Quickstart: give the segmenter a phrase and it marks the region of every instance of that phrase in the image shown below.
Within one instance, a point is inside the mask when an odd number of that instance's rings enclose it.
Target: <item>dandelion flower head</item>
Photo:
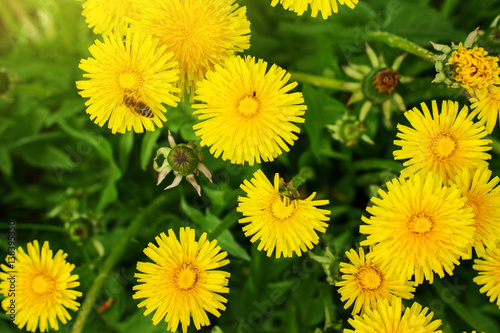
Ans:
[[[2,302],[2,307],[9,315],[9,306],[15,303],[14,324],[21,329],[25,328],[28,332],[35,332],[38,328],[42,333],[50,329],[59,330],[59,322],[65,324],[72,318],[67,309],[77,311],[80,304],[75,300],[83,294],[72,289],[79,286],[78,275],[71,274],[75,266],[65,261],[67,254],[60,250],[54,255],[46,241],[40,249],[39,242],[35,240],[27,245],[27,254],[21,246],[15,251],[14,262],[12,256],[7,257],[7,265],[1,265],[0,278],[0,293],[5,297]],[[9,289],[15,289],[15,297],[10,296]],[[12,282],[15,287],[11,287]]]
[[[311,6],[311,16],[316,17],[319,11],[324,19],[326,19],[334,13],[338,13],[338,4],[347,6],[352,9],[353,9],[358,2],[358,0],[272,0],[271,6],[275,7],[278,3],[282,4],[283,8],[292,11],[296,13],[300,16],[307,10],[309,5]]]
[[[474,259],[473,269],[478,271],[478,275],[472,280],[481,287],[479,292],[485,293],[491,303],[495,303],[500,307],[500,247],[489,249],[487,249],[482,259]]]
[[[443,101],[440,113],[436,101],[432,101],[432,115],[425,103],[421,103],[422,112],[415,107],[404,114],[413,128],[399,124],[397,136],[401,140],[395,140],[394,144],[402,149],[394,151],[395,160],[408,160],[403,163],[404,168],[401,172],[402,177],[407,177],[420,171],[424,173],[432,172],[441,176],[445,181],[455,176],[463,168],[475,169],[481,167],[487,167],[489,163],[485,160],[492,158],[489,154],[484,152],[492,149],[488,145],[492,141],[483,138],[487,135],[486,129],[472,120],[475,114],[469,114],[466,105],[459,112],[459,106],[457,102],[449,101]]]
[[[180,323],[182,332],[186,333],[192,317],[193,323],[197,329],[210,324],[206,311],[218,317],[220,317],[220,310],[225,310],[226,298],[222,297],[219,293],[229,293],[228,280],[230,273],[216,269],[228,264],[227,252],[221,252],[216,240],[211,241],[207,240],[207,234],[203,233],[197,242],[195,238],[195,230],[190,228],[180,228],[179,240],[172,229],[168,229],[168,237],[164,232],[155,238],[158,245],[150,243],[143,251],[155,263],[147,262],[137,262],[137,269],[140,273],[134,274],[138,279],[138,284],[132,288],[137,292],[133,295],[134,299],[146,298],[137,307],[146,307],[145,316],[155,311],[152,319],[155,326],[163,319],[168,323],[168,330],[175,333]]]
[[[123,133],[132,129],[136,132],[155,131],[154,125],[161,127],[166,119],[164,114],[166,110],[162,103],[176,107],[179,98],[174,95],[179,90],[172,85],[178,80],[178,70],[173,69],[177,64],[172,58],[174,54],[165,51],[165,46],[158,47],[158,40],[139,32],[132,33],[128,28],[125,39],[118,33],[103,36],[103,42],[96,40],[89,50],[93,57],[81,60],[79,67],[86,72],[83,76],[89,80],[76,81],[77,88],[81,90],[79,94],[85,98],[89,98],[86,103],[88,113],[91,119],[101,127],[108,121],[108,127],[114,132]]]
[[[345,303],[344,308],[349,308],[354,302],[353,315],[372,307],[376,305],[376,302],[383,299],[387,299],[391,300],[393,296],[401,297],[407,299],[412,299],[415,288],[411,286],[412,282],[408,281],[400,282],[399,278],[390,275],[380,267],[380,263],[375,263],[365,257],[364,249],[360,246],[359,253],[352,249],[346,252],[347,257],[351,263],[340,262],[340,269],[342,281],[335,284],[339,287],[338,291],[341,295],[341,301]]]
[[[211,154],[218,158],[222,153],[222,160],[229,160],[233,163],[240,164],[247,162],[251,165],[265,161],[271,161],[284,151],[289,151],[288,145],[293,145],[297,137],[294,133],[300,132],[299,127],[292,123],[302,123],[306,108],[301,92],[289,92],[297,86],[296,82],[286,84],[290,77],[287,72],[274,64],[267,70],[267,63],[262,60],[255,61],[253,57],[242,58],[238,56],[229,59],[223,66],[217,65],[214,70],[207,73],[206,79],[198,83],[195,99],[201,102],[192,106],[198,110],[194,112],[201,122],[193,126],[197,136],[201,137],[201,146],[209,146]]]
[[[465,48],[462,43],[460,43],[457,50],[452,52],[447,63],[450,67],[450,74],[455,81],[470,92],[483,89],[491,85],[500,83],[500,68],[498,64],[499,59],[494,56],[488,56],[488,52],[483,47]]]
[[[258,251],[264,250],[269,258],[276,250],[276,258],[285,257],[292,257],[293,251],[299,256],[319,242],[319,238],[315,231],[325,232],[328,225],[330,211],[317,208],[317,206],[327,205],[329,200],[313,200],[315,193],[303,200],[299,199],[291,200],[279,193],[279,174],[275,174],[274,185],[268,180],[262,171],[258,170],[250,181],[245,180],[240,187],[246,192],[247,197],[238,197],[238,204],[237,211],[242,213],[244,217],[238,222],[246,224],[243,228],[246,237],[253,236],[250,240],[252,243],[259,240]]]
[[[463,248],[473,240],[474,232],[472,208],[464,206],[467,199],[461,196],[459,189],[455,186],[443,186],[442,178],[435,174],[429,172],[425,177],[419,173],[406,179],[402,178],[397,178],[387,183],[387,192],[379,189],[380,198],[372,197],[373,206],[366,209],[372,215],[368,218],[362,215],[362,221],[366,223],[360,226],[360,234],[367,234],[367,239],[360,244],[374,247],[367,256],[376,262],[381,262],[383,269],[387,269],[391,275],[393,271],[403,279],[409,280],[414,274],[416,284],[422,283],[424,278],[432,284],[434,272],[442,278],[445,270],[451,276],[455,265],[459,264],[458,259],[464,255]]]
[[[488,133],[492,133],[497,122],[497,119],[500,112],[500,87],[493,85],[488,87],[477,92],[475,96],[470,99],[471,105],[471,109],[478,115],[479,123],[485,125]]]
[[[109,34],[113,31],[125,31],[127,24],[123,19],[124,16],[133,17],[137,11],[134,5],[134,0],[87,0],[82,4],[83,10],[82,14],[85,18],[89,28],[93,28],[93,32],[97,34]]]
[[[136,0],[136,4],[140,9],[137,20],[132,22],[135,27],[158,38],[161,45],[167,46],[167,50],[174,52],[174,59],[179,62],[180,72],[180,79],[178,86],[181,90],[181,97],[185,92],[193,94],[196,82],[202,79],[207,71],[213,68],[215,64],[221,63],[224,59],[250,47],[250,23],[246,16],[246,7],[239,7],[235,0],[171,0],[167,1],[145,0]]]
[[[495,187],[500,180],[497,176],[490,180],[492,172],[487,169],[478,169],[474,171],[468,169],[464,169],[459,172],[455,178],[450,184],[455,184],[461,192],[463,197],[467,198],[465,206],[472,208],[474,216],[474,221],[475,230],[473,242],[466,246],[466,251],[467,255],[465,259],[472,259],[472,248],[473,246],[478,257],[482,257],[485,251],[485,246],[488,248],[494,248],[499,239],[500,231],[500,188]]]
[[[421,305],[415,302],[411,307],[408,307],[403,310],[402,302],[400,298],[394,297],[391,303],[386,299],[382,299],[378,301],[376,306],[372,309],[368,308],[362,316],[356,315],[347,321],[354,329],[345,329],[343,333],[366,333],[366,332],[381,333],[442,333],[442,330],[437,330],[442,323],[441,320],[432,320],[434,315],[433,312],[429,312],[427,307],[422,309]]]

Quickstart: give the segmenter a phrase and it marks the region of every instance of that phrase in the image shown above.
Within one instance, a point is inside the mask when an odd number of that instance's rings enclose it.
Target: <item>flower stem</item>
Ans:
[[[126,236],[121,239],[111,252],[101,267],[97,276],[94,280],[92,286],[86,295],[85,299],[79,311],[71,332],[72,333],[81,333],[86,323],[86,320],[92,309],[104,282],[111,271],[121,257],[130,239],[134,237],[140,225],[144,225],[144,223],[149,214],[154,211],[160,206],[164,204],[165,196],[160,196],[152,202],[143,210],[138,214],[128,227]]]
[[[291,80],[298,81],[302,83],[308,83],[317,86],[329,88],[343,91],[347,91],[352,92],[356,90],[360,89],[360,84],[355,82],[348,82],[330,78],[327,78],[315,75],[305,73],[295,72],[290,72],[291,76]]]
[[[382,42],[392,47],[396,47],[421,58],[434,64],[437,58],[437,55],[430,51],[412,42],[405,38],[386,32],[378,31],[373,32],[368,32],[367,34],[370,39],[376,41]]]
[[[306,180],[311,179],[314,177],[314,172],[312,168],[307,166],[306,167],[302,167],[297,175],[292,178],[291,182],[292,182],[294,187],[297,188],[306,182]]]
[[[450,17],[459,1],[457,0],[446,0],[443,3],[442,7],[441,5],[441,13],[444,18],[446,18]]]

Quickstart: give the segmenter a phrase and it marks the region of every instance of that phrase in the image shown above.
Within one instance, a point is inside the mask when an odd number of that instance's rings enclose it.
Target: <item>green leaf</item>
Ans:
[[[128,167],[128,166],[130,159],[130,154],[132,150],[134,143],[134,132],[130,131],[125,133],[120,137],[119,148],[119,161],[118,159],[119,166],[123,173],[124,172],[125,172]]]
[[[0,169],[4,174],[7,178],[12,176],[12,168],[13,170],[12,161],[9,152],[5,147],[0,147]]]
[[[140,165],[142,170],[146,170],[147,165],[152,162],[151,159],[152,159],[153,151],[159,138],[161,134],[161,130],[157,130],[152,132],[148,132],[144,135],[141,146],[140,159]]]
[[[228,252],[228,253],[233,256],[250,262],[250,257],[247,252],[236,240],[228,228],[231,225],[237,222],[236,214],[229,214],[222,222],[217,216],[213,215],[207,210],[206,216],[199,210],[188,205],[184,197],[181,195],[181,208],[191,220],[200,226],[203,231],[207,231],[209,234],[209,238],[211,238],[211,230],[216,231],[215,239],[216,239],[223,250]]]
[[[85,108],[84,99],[82,98],[72,98],[63,100],[60,107],[55,111],[48,116],[45,120],[45,126],[51,126],[56,123],[63,119],[69,118],[73,116],[84,112]]]
[[[67,124],[65,120],[61,119],[59,122],[59,126],[65,133],[74,138],[90,144],[95,148],[101,158],[108,161],[113,165],[115,164],[113,153],[113,149],[111,145],[107,139],[103,135],[99,130],[89,131],[80,131],[73,128]]]
[[[395,7],[392,15],[388,15],[386,21],[381,29],[409,39],[415,43],[430,47],[430,41],[436,42],[445,40],[447,45],[453,40],[456,44],[466,38],[464,34],[456,31],[450,21],[444,19],[439,12],[435,9],[426,5],[420,5],[407,2],[399,2],[399,6]]]
[[[70,152],[62,150],[52,145],[42,142],[26,145],[19,149],[18,152],[25,161],[32,166],[51,170],[57,168],[69,170],[75,168],[77,164],[74,162]]]
[[[116,182],[121,178],[122,174],[120,170],[116,166],[111,169],[111,173],[109,177],[106,185],[102,191],[96,209],[97,212],[101,212],[111,203],[117,200],[118,196],[118,191],[116,187]]]
[[[308,85],[304,85],[303,90],[304,99],[307,106],[307,110],[304,116],[306,120],[304,125],[310,138],[311,151],[312,151],[317,160],[320,160],[322,152],[325,146],[325,140],[327,145],[330,146],[330,140],[326,132],[325,125],[335,123],[336,120],[341,118],[345,108],[343,104],[337,100],[332,98],[324,93]]]

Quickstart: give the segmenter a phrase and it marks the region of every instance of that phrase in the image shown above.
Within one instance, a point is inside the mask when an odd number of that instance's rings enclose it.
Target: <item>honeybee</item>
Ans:
[[[147,118],[153,118],[154,114],[146,104],[141,101],[139,101],[135,100],[132,96],[129,96],[125,95],[123,99],[124,104],[138,114]]]

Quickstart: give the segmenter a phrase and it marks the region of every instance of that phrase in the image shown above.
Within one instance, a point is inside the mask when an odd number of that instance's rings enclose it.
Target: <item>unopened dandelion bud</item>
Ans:
[[[365,78],[363,82],[363,91],[367,99],[376,103],[380,103],[392,97],[392,94],[397,87],[399,83],[400,76],[399,71],[386,67],[388,68],[377,69],[370,72]]]
[[[158,150],[154,162],[154,169],[159,172],[157,185],[159,185],[172,170],[175,176],[176,176],[173,182],[164,189],[170,189],[179,185],[183,177],[186,177],[189,183],[191,183],[199,195],[201,195],[201,188],[193,177],[199,174],[200,170],[212,183],[212,177],[210,171],[203,163],[203,154],[197,149],[196,145],[192,142],[176,144],[169,130],[168,139],[171,148],[163,147]],[[159,157],[163,157],[163,161],[160,166],[158,161]]]
[[[365,136],[366,128],[362,124],[359,119],[351,115],[345,114],[341,119],[337,120],[334,125],[327,125],[328,130],[331,132],[332,138],[339,141],[349,147],[354,146],[358,143],[361,137],[364,141],[369,143],[373,143],[372,139],[363,138]]]
[[[197,169],[199,162],[197,151],[186,144],[179,144],[173,147],[167,158],[167,159],[173,170],[180,175],[185,176],[195,173]]]

